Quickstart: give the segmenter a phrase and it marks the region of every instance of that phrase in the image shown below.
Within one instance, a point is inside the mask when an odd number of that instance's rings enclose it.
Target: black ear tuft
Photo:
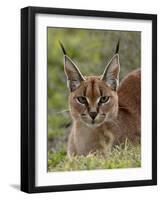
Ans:
[[[62,43],[59,41],[59,43],[64,55],[67,55],[66,51]]]
[[[115,53],[116,55],[119,51],[120,40],[119,39],[116,47]]]

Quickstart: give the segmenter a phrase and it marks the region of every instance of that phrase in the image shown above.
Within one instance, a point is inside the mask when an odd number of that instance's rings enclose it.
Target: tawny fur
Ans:
[[[90,127],[84,125],[84,123],[80,121],[73,120],[73,126],[69,137],[68,146],[68,155],[88,155],[89,153],[93,153],[99,151],[103,152],[105,154],[109,151],[113,144],[117,144],[125,141],[126,138],[133,143],[140,142],[140,102],[141,91],[140,88],[140,79],[141,77],[140,70],[136,70],[131,73],[125,77],[122,81],[118,90],[118,113],[116,118],[111,121],[102,123],[104,124],[95,128],[94,129]],[[70,101],[70,97],[69,99],[70,108],[72,103]],[[90,80],[94,79],[96,78],[92,76]],[[74,116],[77,114],[72,112]]]
[[[116,90],[110,85],[99,76],[93,76],[83,77],[77,70],[73,69],[70,65],[68,66],[69,63],[65,63],[65,71],[67,75],[69,81],[73,81],[70,86],[72,91],[70,92],[69,99],[69,105],[70,111],[73,121],[72,129],[71,130],[68,141],[68,156],[81,155],[87,155],[96,153],[100,153],[107,156],[113,145],[124,142],[126,138],[133,143],[137,143],[140,142],[140,133],[141,129],[140,125],[141,105],[141,74],[140,69],[134,71],[128,74],[121,82],[119,86]],[[119,70],[118,63],[112,59],[112,64],[107,68],[112,71],[108,71],[107,75],[104,73],[107,77],[111,76],[116,78],[118,78]],[[106,96],[106,95],[110,96],[110,101],[106,104],[101,104],[99,107],[98,99],[102,96]],[[76,100],[78,96],[85,96],[88,101],[88,105],[83,105]],[[94,123],[92,123],[89,114],[90,111],[97,110],[97,116]],[[72,86],[77,83],[76,88]]]

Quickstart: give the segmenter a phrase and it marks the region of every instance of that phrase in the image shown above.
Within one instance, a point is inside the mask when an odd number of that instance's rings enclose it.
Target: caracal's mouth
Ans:
[[[91,119],[92,120],[87,119],[89,120],[82,119],[83,124],[84,123],[89,127],[94,128],[99,126],[103,124],[105,120],[105,119],[100,121]]]

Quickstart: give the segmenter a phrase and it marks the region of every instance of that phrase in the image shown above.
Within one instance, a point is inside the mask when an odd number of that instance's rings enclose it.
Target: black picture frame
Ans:
[[[84,10],[66,9],[56,8],[34,7],[27,7],[21,9],[21,190],[28,193],[47,192],[91,189],[125,187],[138,186],[157,185],[157,15],[151,14],[128,13],[118,12],[101,11],[91,10]],[[80,16],[101,17],[129,19],[150,20],[152,21],[152,179],[148,180],[127,181],[121,182],[92,183],[84,184],[67,185],[51,186],[45,186],[39,187],[35,186],[35,119],[35,54],[35,18],[36,14],[56,14],[65,15]]]

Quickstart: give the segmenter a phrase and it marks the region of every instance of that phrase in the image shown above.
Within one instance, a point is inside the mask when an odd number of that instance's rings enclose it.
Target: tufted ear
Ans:
[[[101,80],[105,81],[107,84],[108,85],[114,90],[116,91],[118,87],[119,83],[119,74],[120,70],[119,55],[117,54],[115,54],[107,65],[105,69],[101,78]]]
[[[68,86],[71,92],[73,91],[80,85],[81,81],[84,81],[85,79],[79,70],[74,62],[66,55],[64,55],[64,70],[67,77],[68,82]]]

